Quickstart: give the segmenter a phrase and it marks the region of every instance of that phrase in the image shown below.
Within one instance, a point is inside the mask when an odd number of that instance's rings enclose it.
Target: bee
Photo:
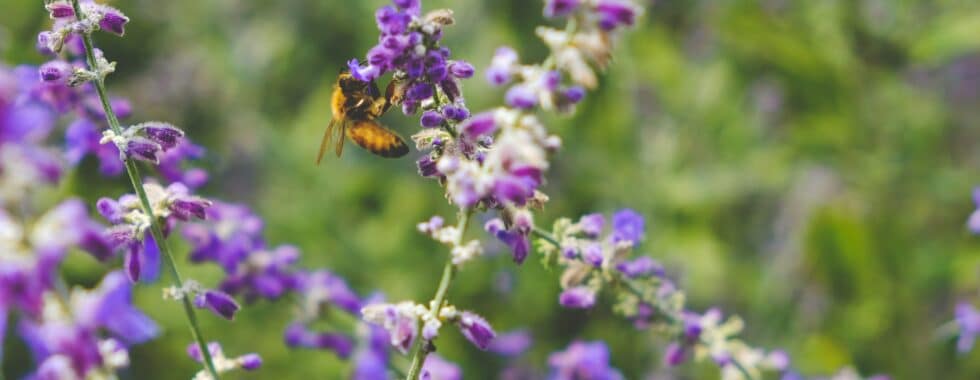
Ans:
[[[398,80],[393,80],[383,97],[375,81],[366,82],[355,79],[345,67],[341,72],[334,87],[331,102],[333,116],[323,136],[316,162],[319,164],[331,143],[335,144],[336,155],[340,157],[344,148],[345,136],[364,149],[374,154],[388,158],[402,157],[408,153],[409,149],[404,139],[392,130],[381,125],[376,119],[386,112],[392,104],[398,104],[402,91]]]

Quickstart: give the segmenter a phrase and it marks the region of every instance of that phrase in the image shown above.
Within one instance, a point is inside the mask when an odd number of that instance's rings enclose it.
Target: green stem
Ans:
[[[452,262],[451,254],[444,267],[442,276],[436,293],[429,305],[435,309],[431,311],[437,317],[445,301],[448,290],[457,271],[456,267]],[[430,353],[435,351],[435,347],[432,342],[419,337],[417,342],[408,375],[406,377],[407,380],[418,380],[423,365],[426,358]],[[459,232],[453,246],[459,246],[462,242],[462,238],[468,226],[473,211],[470,209],[460,211],[457,227]],[[417,334],[420,337],[421,324],[418,329]]]
[[[167,244],[158,220],[155,216],[147,195],[143,187],[139,169],[134,161],[127,157],[125,163],[127,173],[133,188],[139,199],[144,212],[150,220],[151,224],[150,229],[156,245],[166,259],[167,266],[174,278],[174,282],[178,288],[183,288],[183,282],[174,258]],[[193,338],[197,342],[204,359],[205,365],[214,380],[219,379],[212,357],[198,325],[197,318],[189,297],[182,297],[183,308],[189,324]],[[117,135],[122,135],[123,131],[110,103],[103,77],[93,81],[108,123],[113,132]],[[87,62],[90,70],[97,71],[93,40],[90,34],[82,34]],[[79,0],[71,0],[77,18],[81,21],[82,11]]]

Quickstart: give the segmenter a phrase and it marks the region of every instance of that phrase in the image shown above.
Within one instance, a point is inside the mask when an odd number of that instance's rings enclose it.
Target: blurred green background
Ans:
[[[970,190],[978,181],[980,126],[980,2],[973,0],[728,0],[651,1],[641,24],[622,41],[601,87],[571,117],[546,119],[565,142],[554,162],[545,191],[553,198],[537,222],[631,206],[650,218],[644,251],[664,262],[698,311],[716,305],[747,320],[746,341],[765,348],[786,348],[803,374],[827,374],[851,364],[864,373],[887,373],[898,379],[980,379],[980,352],[957,357],[949,340],[935,339],[935,328],[951,318],[955,301],[977,299],[980,239],[969,236],[963,224],[972,207]],[[431,298],[446,251],[415,231],[415,224],[434,214],[453,215],[434,183],[416,176],[413,159],[381,160],[355,148],[317,168],[313,163],[319,138],[330,116],[328,97],[337,70],[348,58],[361,57],[377,40],[372,11],[385,1],[126,0],[110,2],[132,17],[125,39],[102,34],[96,42],[119,67],[109,81],[110,92],[131,99],[137,120],[171,120],[210,151],[203,164],[215,175],[204,194],[250,204],[267,220],[267,241],[299,245],[305,267],[326,267],[346,277],[359,292],[384,291],[391,300]],[[500,332],[523,327],[533,330],[536,344],[520,361],[544,367],[548,353],[576,339],[605,339],[612,345],[613,363],[629,378],[716,378],[712,364],[690,365],[670,371],[659,368],[662,339],[638,334],[605,306],[584,313],[557,308],[558,276],[531,259],[520,268],[502,255],[468,265],[449,295],[457,306],[482,312]],[[265,357],[265,367],[255,374],[232,374],[231,378],[339,378],[349,368],[329,353],[285,350],[280,336],[293,311],[287,302],[247,306],[233,324],[203,315],[207,337],[221,341],[232,355],[256,350]],[[547,54],[532,32],[543,21],[538,0],[427,0],[424,8],[452,7],[458,23],[446,32],[445,44],[482,70],[498,45],[513,44],[528,63]],[[138,288],[136,301],[167,329],[164,337],[134,350],[128,379],[187,379],[197,368],[183,353],[189,338],[178,304],[160,301],[160,284]],[[49,23],[39,0],[5,0],[0,17],[0,55],[7,64],[44,62],[34,50],[35,34]],[[494,378],[507,361],[475,350],[454,332],[440,338],[440,353],[464,365],[468,378]],[[87,161],[69,181],[88,201],[125,192],[124,178],[108,181],[97,176],[94,162]],[[464,87],[469,105],[474,112],[499,104],[502,91],[488,87],[480,73]],[[71,282],[91,286],[105,269],[79,254],[66,267]],[[9,338],[2,371],[15,380],[30,363],[22,345]],[[217,267],[182,267],[207,286],[218,279]],[[392,112],[383,119],[407,136],[416,128],[413,120]]]

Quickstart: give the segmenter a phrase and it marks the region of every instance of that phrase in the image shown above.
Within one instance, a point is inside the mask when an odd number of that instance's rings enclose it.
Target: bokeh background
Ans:
[[[643,251],[664,262],[698,309],[716,306],[746,319],[745,339],[761,347],[786,349],[805,374],[827,374],[851,364],[863,373],[887,373],[898,379],[980,379],[980,352],[958,357],[949,339],[936,339],[936,328],[949,319],[956,300],[976,300],[980,283],[980,238],[968,235],[963,223],[973,208],[970,191],[980,178],[980,3],[972,0],[730,0],[651,1],[639,27],[624,38],[601,87],[571,117],[546,120],[565,140],[545,187],[552,199],[537,221],[632,206],[650,219]],[[312,165],[321,133],[330,117],[328,99],[334,77],[345,60],[362,56],[377,40],[372,11],[385,1],[297,0],[130,0],[109,2],[132,17],[125,39],[99,34],[97,44],[120,66],[109,82],[110,92],[131,99],[137,120],[167,119],[210,150],[204,164],[215,176],[203,193],[252,205],[267,222],[267,241],[300,246],[305,267],[326,267],[346,277],[359,292],[383,291],[393,300],[431,298],[446,251],[413,230],[416,223],[434,214],[453,215],[434,183],[416,176],[413,159],[381,160],[355,148],[319,167]],[[520,361],[544,367],[547,355],[576,339],[604,339],[612,345],[612,362],[629,378],[716,378],[712,364],[660,369],[660,338],[638,333],[604,306],[585,313],[557,307],[558,275],[532,260],[517,268],[505,254],[468,265],[449,295],[457,306],[482,312],[500,332],[523,327],[533,330],[535,345]],[[230,354],[257,351],[265,357],[265,367],[255,374],[233,374],[232,378],[322,379],[342,377],[349,368],[329,353],[286,350],[280,336],[293,311],[287,302],[248,305],[233,324],[203,315],[206,336],[222,341]],[[425,8],[452,7],[459,22],[445,34],[454,55],[484,69],[497,45],[513,44],[527,62],[547,54],[532,32],[542,21],[539,0],[426,0]],[[138,288],[136,302],[167,329],[164,337],[135,349],[126,379],[187,379],[197,368],[183,353],[189,338],[178,304],[160,301],[161,284]],[[44,62],[34,50],[35,34],[49,23],[39,0],[5,0],[0,15],[0,55],[7,64]],[[464,365],[469,378],[494,378],[507,361],[478,351],[453,332],[440,337],[440,353]],[[86,161],[70,180],[70,189],[90,201],[126,192],[125,178],[106,180],[96,175],[95,162]],[[479,74],[464,87],[471,110],[499,105],[502,93],[484,83]],[[68,282],[92,286],[105,268],[80,254],[67,265]],[[24,347],[8,334],[2,372],[14,380],[31,365]],[[214,283],[219,269],[182,264],[185,271],[205,284]],[[417,127],[413,120],[392,112],[383,120],[407,136]]]

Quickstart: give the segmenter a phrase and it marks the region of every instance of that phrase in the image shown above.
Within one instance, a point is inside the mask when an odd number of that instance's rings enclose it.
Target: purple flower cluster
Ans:
[[[139,281],[144,275],[150,280],[155,279],[159,272],[160,253],[151,237],[147,233],[153,221],[143,210],[137,195],[127,194],[116,200],[102,197],[97,203],[97,208],[100,214],[113,225],[105,233],[114,248],[125,252],[125,270],[132,281]],[[172,184],[165,188],[155,183],[150,182],[143,185],[155,217],[159,219],[165,227],[164,234],[168,235],[173,225],[180,221],[188,221],[192,219],[204,219],[211,202],[190,194],[187,187],[179,183]]]
[[[459,80],[472,77],[475,71],[472,65],[464,61],[452,60],[450,50],[439,45],[445,27],[453,24],[452,12],[447,10],[437,10],[422,16],[420,0],[399,0],[377,10],[376,19],[380,33],[379,44],[369,50],[365,64],[361,64],[356,58],[349,61],[348,68],[355,78],[364,81],[371,81],[389,72],[395,72],[394,84],[404,96],[394,100],[395,105],[400,105],[406,115],[413,114],[429,100],[441,94],[457,105],[442,107],[440,111],[428,110],[422,120],[423,126],[431,127],[440,125],[444,118],[466,119],[455,111],[461,108],[465,113]]]
[[[443,323],[452,323],[456,325],[465,338],[478,348],[482,350],[487,350],[495,337],[496,333],[487,321],[482,317],[472,312],[466,311],[458,311],[452,306],[446,306],[436,310],[431,310],[422,305],[408,301],[404,301],[396,304],[384,303],[375,303],[365,306],[361,311],[363,320],[384,328],[389,334],[391,346],[403,353],[407,353],[417,338],[420,324],[422,337],[426,340],[433,340],[438,334],[439,329]]]
[[[555,222],[552,234],[542,233],[542,250],[546,258],[566,267],[561,279],[563,290],[558,301],[563,307],[584,309],[594,307],[599,289],[608,287],[616,292],[618,301],[615,310],[632,320],[637,329],[655,329],[668,332],[673,341],[664,350],[664,363],[668,366],[676,366],[693,359],[709,358],[719,367],[723,378],[762,378],[763,371],[776,372],[785,379],[802,379],[790,366],[788,354],[779,350],[767,351],[749,346],[737,338],[744,324],[737,316],[724,319],[720,309],[711,309],[702,314],[685,309],[684,296],[666,276],[664,268],[647,255],[628,260],[630,252],[643,240],[646,222],[643,217],[633,210],[625,209],[613,214],[610,224],[601,214],[587,214],[575,222],[563,218]],[[618,372],[608,372],[608,350],[600,343],[587,344],[575,343],[567,352],[552,355],[553,379],[590,378],[618,378]],[[967,319],[971,313],[963,312]]]
[[[22,319],[17,329],[29,348],[39,366],[34,376],[40,379],[76,379],[87,378],[96,373],[113,373],[118,369],[128,366],[129,361],[126,346],[142,343],[155,337],[159,333],[155,323],[131,305],[131,285],[120,272],[113,272],[106,275],[99,287],[93,291],[73,290],[68,300],[58,300],[55,292],[45,293],[43,316]]]
[[[0,258],[0,310],[18,310],[32,317],[39,317],[43,308],[44,294],[52,290],[57,277],[60,264],[70,248],[80,248],[101,259],[107,258],[111,253],[111,245],[102,236],[103,227],[89,218],[83,203],[78,200],[68,200],[55,207],[35,220],[29,228],[16,221],[13,215],[4,209],[0,209]]]
[[[652,284],[663,290],[672,287],[665,277],[663,267],[651,257],[641,256],[634,259],[628,259],[630,252],[643,239],[645,222],[642,216],[630,209],[624,209],[613,213],[611,227],[605,236],[606,219],[600,214],[587,214],[574,223],[568,220],[560,220],[555,226],[558,249],[554,251],[555,260],[566,268],[562,283],[564,290],[559,297],[559,304],[569,308],[586,309],[595,306],[596,294],[602,286],[602,276],[609,271],[613,271],[624,278]]]
[[[340,358],[349,358],[354,348],[355,340],[351,337],[341,332],[320,332],[313,329],[312,325],[317,319],[335,312],[340,312],[359,318],[361,306],[363,302],[342,278],[326,270],[297,273],[296,290],[301,296],[301,310],[300,317],[289,326],[285,334],[285,341],[288,346],[298,348],[318,349],[332,351]],[[372,360],[382,356],[386,356],[386,352],[375,352],[371,355],[364,357],[364,360]],[[372,336],[368,339],[372,341],[377,338]]]
[[[47,5],[51,16],[55,20],[52,30],[43,32],[38,36],[38,51],[53,59],[36,69],[18,68],[18,74],[24,78],[21,92],[29,97],[29,104],[43,107],[56,115],[72,113],[76,116],[65,131],[65,158],[70,165],[78,165],[88,154],[97,157],[100,163],[100,172],[108,177],[123,173],[122,157],[129,157],[158,164],[157,170],[169,182],[182,182],[193,189],[202,185],[208,179],[201,169],[184,169],[184,162],[201,158],[203,150],[183,137],[183,132],[169,124],[156,122],[141,124],[128,128],[120,137],[106,131],[106,116],[95,88],[91,82],[108,74],[114,68],[102,56],[102,51],[95,49],[98,67],[91,72],[87,68],[81,34],[98,28],[121,36],[128,18],[115,8],[90,2],[82,3],[83,19],[78,22],[71,4],[66,1],[55,1]],[[129,101],[114,97],[110,103],[118,119],[127,119],[132,113]],[[48,116],[39,130],[48,130],[55,119]],[[44,117],[35,113],[35,121]]]

